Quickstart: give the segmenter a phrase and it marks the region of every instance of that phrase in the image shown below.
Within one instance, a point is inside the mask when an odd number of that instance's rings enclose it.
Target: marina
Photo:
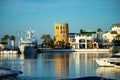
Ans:
[[[0,80],[120,80],[120,16],[120,0],[63,0],[0,0],[0,28],[1,26],[0,33]]]

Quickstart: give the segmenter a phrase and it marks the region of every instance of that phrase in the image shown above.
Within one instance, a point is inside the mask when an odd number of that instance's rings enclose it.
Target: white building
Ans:
[[[69,38],[69,42],[72,47],[72,48],[81,49],[86,49],[90,48],[88,49],[93,48],[98,48],[98,43],[96,42],[97,36],[96,32],[85,32],[85,34],[80,34],[80,35],[76,33],[72,33],[68,35],[70,35]]]
[[[114,38],[115,38],[117,34],[120,34],[120,23],[118,24],[114,24],[112,28],[110,28],[112,29],[103,34],[102,38],[104,39],[102,40],[105,40],[109,43],[111,43]]]

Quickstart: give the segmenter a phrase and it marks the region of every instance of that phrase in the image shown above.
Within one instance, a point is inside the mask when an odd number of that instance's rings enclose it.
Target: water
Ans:
[[[50,79],[51,80],[64,79],[84,77],[91,76],[99,76],[100,73],[103,72],[104,77],[108,78],[115,79],[119,80],[120,78],[120,69],[117,69],[113,67],[99,67],[95,61],[93,60],[96,58],[110,57],[112,55],[109,53],[81,53],[77,52],[71,53],[62,53],[56,52],[58,53],[47,53],[33,54],[29,55],[31,54],[26,55],[22,54],[0,54],[0,66],[2,66],[11,68],[15,70],[19,70],[23,72],[23,74],[20,74],[18,77],[18,79],[35,79],[46,80]]]

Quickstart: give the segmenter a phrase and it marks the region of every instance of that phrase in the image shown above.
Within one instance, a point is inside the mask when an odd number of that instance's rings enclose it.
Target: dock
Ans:
[[[42,53],[43,52],[80,52],[85,53],[83,52],[90,53],[94,53],[92,52],[97,53],[99,52],[104,53],[109,53],[110,51],[110,49],[50,49],[46,48],[48,49],[43,48],[45,49],[40,49]]]
[[[14,54],[18,53],[18,51],[16,50],[1,50],[0,53],[3,54],[13,53]]]

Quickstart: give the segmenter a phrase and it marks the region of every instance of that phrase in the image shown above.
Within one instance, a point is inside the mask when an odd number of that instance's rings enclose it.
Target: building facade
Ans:
[[[55,23],[54,26],[54,46],[59,48],[63,48],[67,45],[68,41],[68,35],[69,31],[68,24],[66,23]]]
[[[98,43],[96,41],[97,37],[97,33],[95,32],[85,32],[80,34],[76,33],[69,33],[69,42],[72,47],[72,48],[77,49],[86,49],[99,48],[98,45]]]
[[[116,35],[119,34],[120,34],[120,23],[118,24],[114,24],[112,28],[110,29],[112,30],[110,30],[105,33],[104,33],[102,37],[104,42],[107,43],[111,43],[114,38],[115,40]]]

